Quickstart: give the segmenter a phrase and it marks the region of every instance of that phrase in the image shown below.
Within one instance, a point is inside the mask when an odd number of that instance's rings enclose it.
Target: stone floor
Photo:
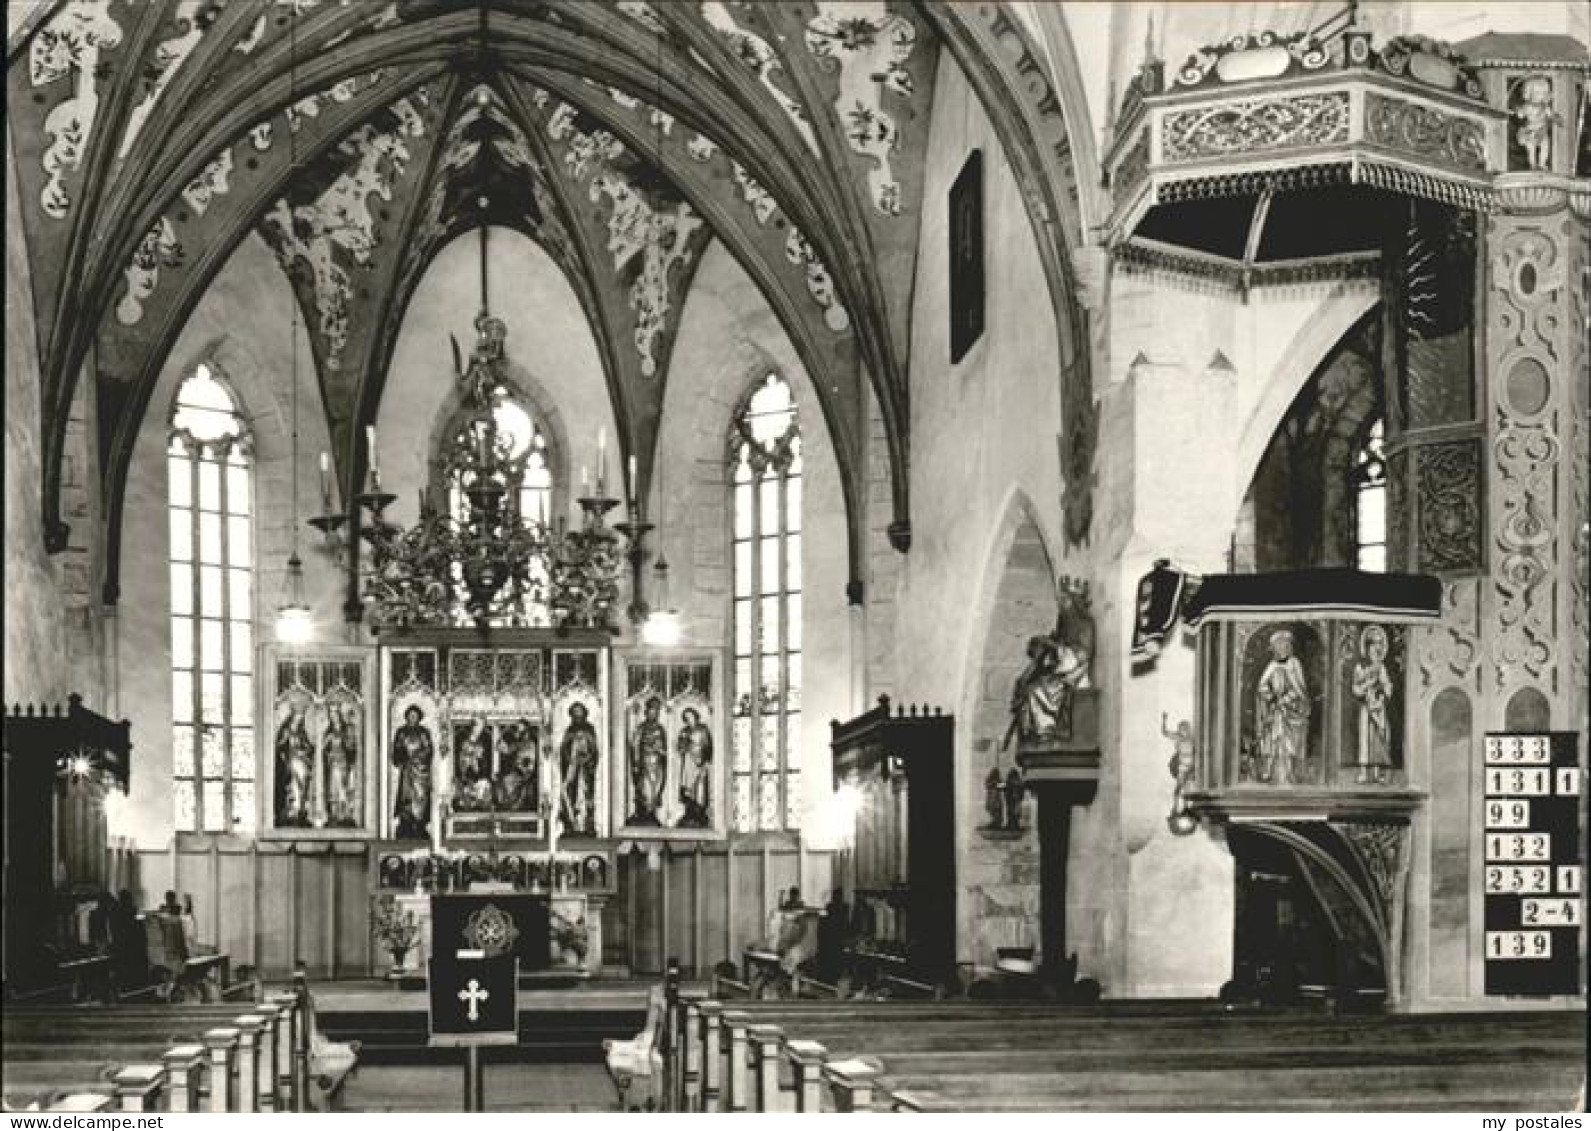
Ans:
[[[487,1111],[616,1112],[620,1110],[616,1091],[605,1069],[598,1065],[540,1065],[504,1064],[485,1066],[485,1099]],[[344,1110],[373,1112],[462,1111],[463,1071],[457,1067],[370,1066],[362,1066],[344,1086],[341,1106]]]

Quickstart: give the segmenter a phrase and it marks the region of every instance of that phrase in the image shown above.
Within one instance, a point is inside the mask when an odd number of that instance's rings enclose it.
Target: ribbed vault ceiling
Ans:
[[[626,454],[637,456],[645,491],[682,300],[708,241],[720,239],[766,296],[815,382],[843,471],[854,559],[868,385],[886,424],[897,521],[906,517],[906,355],[928,122],[939,41],[956,23],[905,0],[660,3],[637,0],[493,0],[467,5],[429,0],[63,0],[12,47],[9,116],[29,248],[46,418],[44,513],[58,542],[59,464],[68,410],[81,374],[95,380],[113,583],[125,469],[159,373],[191,310],[241,239],[256,231],[272,249],[299,296],[344,490],[363,474],[363,423],[374,419],[403,311],[426,265],[448,240],[484,222],[515,227],[543,246],[566,274],[595,331]]]

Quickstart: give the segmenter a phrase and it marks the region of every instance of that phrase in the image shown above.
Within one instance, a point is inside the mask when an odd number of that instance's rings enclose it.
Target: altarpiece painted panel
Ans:
[[[368,744],[376,722],[370,693],[374,685],[371,653],[359,648],[324,647],[311,650],[292,650],[267,647],[264,668],[267,684],[261,709],[268,715],[259,731],[272,736],[264,754],[267,788],[261,800],[261,827],[267,837],[314,835],[315,839],[368,837],[376,830],[376,775]]]
[[[619,657],[616,748],[623,750],[623,758],[616,760],[613,789],[621,804],[618,810],[619,834],[650,839],[721,839],[725,829],[721,719],[723,715],[718,655],[708,652],[663,655],[643,653]]]

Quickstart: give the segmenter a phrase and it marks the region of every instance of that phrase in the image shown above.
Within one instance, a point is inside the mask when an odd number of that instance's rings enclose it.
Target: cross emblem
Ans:
[[[467,1003],[467,1017],[469,1021],[474,1022],[479,1020],[479,1003],[488,1000],[490,996],[489,991],[482,989],[478,980],[473,978],[468,981],[466,988],[458,992],[457,996],[460,1001]]]

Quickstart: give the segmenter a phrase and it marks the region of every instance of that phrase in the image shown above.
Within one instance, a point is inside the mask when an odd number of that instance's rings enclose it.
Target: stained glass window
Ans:
[[[735,677],[732,719],[732,821],[738,831],[798,827],[800,816],[800,528],[802,456],[796,409],[790,389],[777,375],[770,374],[754,389],[734,423],[730,443]]]
[[[1360,570],[1382,572],[1386,571],[1387,517],[1386,512],[1387,478],[1384,450],[1384,424],[1379,418],[1371,423],[1362,445],[1356,454],[1353,470],[1356,564]]]
[[[168,479],[173,687],[173,758],[175,827],[179,831],[252,833],[255,825],[252,689],[253,558],[252,499],[253,453],[248,428],[233,398],[208,364],[201,363],[181,384],[172,411],[168,450]]]

